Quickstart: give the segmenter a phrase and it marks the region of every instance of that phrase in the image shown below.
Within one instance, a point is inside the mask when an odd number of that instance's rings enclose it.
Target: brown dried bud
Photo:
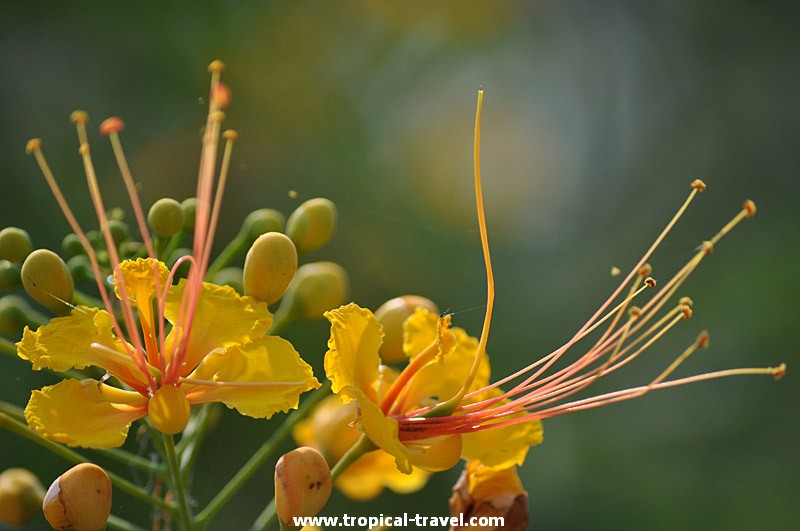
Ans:
[[[528,494],[524,491],[514,466],[504,469],[496,470],[482,465],[477,461],[470,461],[465,467],[464,471],[453,488],[453,492],[449,501],[451,517],[455,517],[465,524],[451,526],[451,531],[472,530],[478,529],[491,530],[500,529],[514,531],[523,531],[529,522],[528,501]],[[502,517],[502,526],[498,521]]]
[[[332,487],[332,480],[329,468],[324,458],[320,452],[310,447],[301,447],[284,454],[278,461],[275,468],[275,500],[278,517],[284,522],[294,526],[293,518],[298,517],[311,517],[316,515],[325,505],[331,493]]]

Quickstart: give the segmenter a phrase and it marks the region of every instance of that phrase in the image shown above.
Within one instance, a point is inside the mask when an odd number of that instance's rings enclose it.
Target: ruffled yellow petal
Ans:
[[[441,331],[443,347],[441,358],[432,360],[415,374],[405,390],[403,411],[412,407],[449,399],[457,393],[466,380],[478,350],[478,341],[467,334],[463,329],[456,327]],[[407,353],[413,358],[432,341],[437,340],[437,316],[420,307],[405,323]],[[469,391],[480,389],[488,384],[490,376],[490,368],[488,358],[483,355],[477,374]]]
[[[55,318],[35,331],[25,328],[21,341],[17,345],[17,352],[20,357],[31,362],[34,370],[48,368],[57,371],[65,371],[72,368],[80,369],[90,366],[97,366],[107,371],[132,387],[139,387],[147,384],[146,380],[124,349],[123,345],[112,333],[113,327],[111,317],[103,310],[78,305],[69,316]],[[91,349],[91,343],[98,343],[121,354],[117,356],[105,354]]]
[[[257,301],[251,297],[241,297],[232,287],[203,283],[198,303],[194,315],[187,352],[181,372],[181,376],[186,376],[212,351],[246,343],[265,334],[272,322],[272,315],[265,304]],[[183,327],[177,321],[186,317],[181,314],[181,302],[187,283],[183,279],[178,285],[170,289],[165,310],[166,319],[175,326],[167,339],[166,351],[171,352],[172,342],[183,334]]]
[[[512,466],[507,468],[494,468],[488,467],[477,461],[470,461],[466,467],[468,482],[468,493],[473,500],[479,501],[487,499],[502,493],[519,494],[524,492],[516,467]]]
[[[93,448],[107,448],[118,447],[124,443],[130,424],[135,420],[144,416],[147,411],[147,399],[138,393],[114,388],[90,379],[81,381],[75,380],[65,380],[55,385],[46,387],[39,391],[33,391],[25,411],[25,416],[30,427],[39,434],[51,440],[73,446]]]
[[[331,324],[330,338],[328,342],[328,351],[325,356],[324,365],[327,376],[331,381],[333,392],[338,394],[341,389],[350,386],[360,390],[369,401],[377,402],[376,383],[380,361],[378,352],[383,336],[381,327],[371,312],[352,303],[334,310],[329,311],[324,314]]]
[[[120,263],[121,280],[116,273],[114,277],[115,292],[118,298],[122,300],[122,289],[120,285],[124,285],[125,293],[130,301],[136,306],[142,326],[146,330],[152,330],[153,318],[153,309],[152,300],[161,295],[164,291],[169,273],[168,269],[164,263],[148,258],[140,258],[135,260],[125,260]]]
[[[300,393],[320,387],[319,382],[313,377],[312,368],[302,360],[289,342],[277,336],[259,337],[243,346],[235,345],[225,350],[217,350],[208,355],[200,366],[189,376],[189,380],[202,380],[209,384],[184,383],[181,387],[191,403],[221,402],[245,415],[258,418],[268,418],[277,412],[284,412],[297,407]],[[294,386],[275,385],[283,382],[299,382]]]
[[[522,465],[527,454],[529,447],[540,444],[543,439],[543,430],[541,421],[535,420],[518,424],[482,430],[462,435],[462,458],[469,460],[479,460],[482,465],[494,469],[508,468],[514,465]],[[494,389],[486,394],[485,398],[496,396],[502,392],[498,389]],[[502,421],[514,417],[505,417]]]
[[[363,430],[372,442],[377,446],[394,457],[397,468],[404,474],[410,474],[412,470],[410,454],[408,449],[401,443],[398,437],[399,426],[396,419],[385,416],[378,406],[366,397],[362,391],[352,386],[348,386],[340,391],[339,396],[357,401],[361,417],[360,423]]]
[[[399,494],[405,494],[415,492],[424,487],[431,474],[415,467],[410,474],[403,474],[396,467],[394,458],[380,449],[366,454],[357,460],[340,475],[335,484],[345,495],[354,500],[363,501],[369,500],[379,495],[386,487]]]

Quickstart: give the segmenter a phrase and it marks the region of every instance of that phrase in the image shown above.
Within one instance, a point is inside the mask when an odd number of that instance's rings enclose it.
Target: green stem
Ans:
[[[110,515],[107,522],[107,526],[109,529],[113,529],[121,531],[148,531],[145,529],[137,526],[128,521],[114,515]]]
[[[0,350],[15,357],[17,356],[17,351],[16,344],[4,338],[0,338]]]
[[[209,281],[222,269],[229,265],[230,262],[239,255],[246,250],[247,243],[242,235],[240,234],[231,240],[228,244],[212,263],[207,270],[205,278]]]
[[[78,453],[39,435],[20,422],[4,413],[0,413],[0,427],[17,434],[41,446],[71,463],[78,464],[85,462],[90,462],[90,460]],[[148,505],[158,507],[174,513],[174,506],[161,499],[155,497],[140,487],[113,473],[107,472],[114,485],[124,491]]]
[[[339,460],[331,470],[331,474],[333,482],[351,465],[364,454],[377,448],[373,442],[364,433],[359,439]],[[263,531],[273,524],[277,517],[275,502],[274,498],[258,518],[251,529],[251,531]]]
[[[313,393],[290,415],[286,419],[270,437],[252,456],[197,517],[197,521],[202,525],[206,524],[230,499],[245,483],[274,453],[289,435],[293,427],[306,416],[311,409],[325,397],[329,395],[330,382],[326,382],[323,386]]]
[[[219,404],[203,404],[198,414],[192,419],[182,435],[181,440],[176,446],[177,452],[180,457],[181,471],[185,480],[194,468],[199,455],[199,449],[207,434],[211,428],[212,420],[219,418]]]
[[[177,502],[181,527],[185,531],[190,531],[193,527],[193,523],[188,506],[186,494],[181,476],[177,455],[175,451],[175,445],[173,435],[163,434],[164,447],[172,481],[172,486]]]
[[[169,238],[168,242],[163,252],[164,262],[168,261],[177,248],[181,245],[188,233],[188,232],[185,228],[181,228],[178,233]]]

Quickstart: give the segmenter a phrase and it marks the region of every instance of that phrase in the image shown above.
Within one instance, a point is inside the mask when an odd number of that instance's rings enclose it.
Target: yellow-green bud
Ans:
[[[285,295],[279,311],[282,318],[303,319],[320,318],[325,311],[341,306],[344,302],[348,287],[348,277],[346,272],[340,265],[330,262],[317,262],[302,265],[297,272]]]
[[[147,218],[148,224],[157,236],[164,238],[168,238],[174,235],[182,228],[184,221],[183,214],[183,210],[180,203],[173,199],[169,198],[162,198],[155,202],[150,209]]]
[[[85,253],[85,250],[82,244],[80,239],[77,235],[73,233],[69,233],[63,238],[62,243],[62,249],[67,255],[71,256],[75,256],[80,255]]]
[[[72,529],[78,531],[100,531],[104,529],[110,513],[112,498],[112,486],[109,476],[102,468],[90,463],[82,463],[70,469],[53,482],[45,495],[43,506],[45,517],[50,525],[56,529]]]
[[[65,263],[58,255],[51,251],[44,249],[38,249],[30,254],[22,265],[21,276],[23,286],[30,297],[44,306],[59,314],[69,313],[70,309],[67,303],[72,301],[74,287],[73,280]]]
[[[181,204],[181,207],[183,211],[183,228],[188,231],[194,230],[195,225],[197,201],[194,197],[185,199]]]
[[[0,259],[7,260],[11,262],[18,263],[22,262],[32,251],[32,243],[29,235],[25,230],[15,227],[8,227],[0,230]]]
[[[20,285],[20,268],[19,264],[10,262],[6,260],[0,260],[0,290],[7,291],[11,291]]]
[[[91,230],[86,232],[86,237],[92,247],[95,249],[106,247],[104,241],[102,234],[99,230]]]
[[[315,198],[304,202],[290,215],[286,227],[286,233],[294,242],[300,256],[305,255],[323,246],[329,241],[335,230],[338,215],[334,203],[324,198]]]
[[[31,324],[26,314],[31,310],[27,302],[24,298],[12,294],[0,298],[0,334],[15,337],[19,336],[25,326]]]
[[[309,447],[301,447],[284,454],[278,461],[275,468],[275,497],[276,511],[280,520],[294,526],[294,518],[301,517],[313,517],[324,507],[331,493],[332,485],[332,479],[330,471],[325,459],[319,451]]]
[[[379,350],[379,355],[384,363],[393,363],[408,360],[403,350],[403,325],[406,319],[414,313],[418,307],[422,307],[435,314],[439,314],[439,309],[433,301],[423,297],[412,295],[407,295],[388,300],[374,312],[376,319],[383,326],[384,336],[383,342]]]
[[[0,474],[0,523],[4,526],[13,526],[24,525],[41,512],[42,501],[46,492],[36,476],[26,469],[18,468],[10,468]]]
[[[251,244],[260,236],[269,232],[282,232],[285,226],[285,216],[277,210],[265,208],[251,212],[245,219],[240,230],[240,235],[244,238],[247,245]]]
[[[116,219],[109,219],[108,222],[108,226],[111,232],[113,240],[117,246],[128,239],[130,232],[128,224],[120,220]]]
[[[67,266],[74,281],[77,282],[92,282],[95,280],[94,275],[89,258],[85,255],[76,255],[67,260]]]
[[[247,254],[245,259],[243,275],[243,285],[246,294],[266,303],[271,304],[281,298],[294,277],[297,270],[297,254],[293,242],[284,234],[277,232],[269,232],[258,237],[252,245]]]
[[[243,284],[243,269],[238,267],[227,267],[229,268],[224,268],[217,272],[212,279],[212,283],[222,286],[230,286],[241,295],[245,295]]]

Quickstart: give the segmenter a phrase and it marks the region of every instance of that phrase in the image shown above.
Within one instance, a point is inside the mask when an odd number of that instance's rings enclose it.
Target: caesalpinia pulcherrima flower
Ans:
[[[703,243],[691,259],[644,304],[635,307],[632,302],[646,290],[655,290],[656,284],[647,261],[699,191],[706,189],[701,180],[693,181],[689,197],[648,250],[608,299],[565,345],[515,373],[489,384],[486,346],[494,299],[493,277],[483,207],[479,165],[481,91],[478,102],[475,141],[475,178],[479,223],[488,279],[487,309],[480,341],[468,337],[461,329],[449,328],[449,316],[439,317],[420,309],[405,322],[404,350],[410,361],[399,375],[381,365],[377,353],[384,333],[371,312],[353,304],[325,313],[331,323],[331,335],[324,369],[342,403],[357,403],[356,420],[363,434],[357,447],[361,452],[378,447],[392,456],[399,471],[409,474],[414,464],[434,471],[449,468],[461,457],[493,470],[501,470],[522,462],[528,446],[541,441],[541,419],[637,397],[653,390],[732,375],[763,374],[781,377],[786,367],[732,369],[668,381],[670,374],[697,349],[708,345],[708,336],[705,332],[659,375],[645,385],[585,398],[571,398],[599,379],[632,362],[672,328],[692,315],[692,301],[684,296],[670,308],[666,307],[682,284],[721,239],[741,221],[756,214],[753,201],[746,201],[741,211],[710,240]],[[588,349],[578,345],[593,333],[600,335]],[[580,347],[583,352],[563,362]],[[509,391],[501,391],[500,385],[511,385]]]
[[[156,258],[156,252],[118,136],[124,125],[118,118],[109,118],[99,126],[102,134],[109,136],[149,258],[121,261],[92,164],[86,130],[87,114],[78,110],[71,117],[77,128],[88,185],[108,255],[116,303],[104,283],[109,274],[100,266],[98,255],[70,209],[44,157],[39,139],[30,140],[27,151],[34,154],[61,208],[89,258],[105,309],[75,306],[69,315],[57,318],[34,331],[26,328],[17,348],[19,356],[30,361],[35,369],[49,368],[58,371],[96,366],[124,385],[120,388],[92,379],[64,381],[33,392],[24,414],[31,428],[47,438],[74,446],[113,447],[123,444],[131,422],[148,414],[153,426],[167,434],[179,433],[188,423],[190,405],[219,401],[243,414],[261,419],[297,406],[299,394],[319,386],[310,369],[286,339],[265,335],[273,320],[265,302],[237,294],[233,289],[204,282],[236,132],[221,132],[222,110],[231,98],[228,88],[219,81],[223,64],[217,60],[209,66],[212,77],[208,118],[204,131],[196,197],[192,254],[183,257],[170,269]],[[226,140],[219,176],[215,177],[220,135]],[[188,277],[175,283],[177,268],[188,261]]]

